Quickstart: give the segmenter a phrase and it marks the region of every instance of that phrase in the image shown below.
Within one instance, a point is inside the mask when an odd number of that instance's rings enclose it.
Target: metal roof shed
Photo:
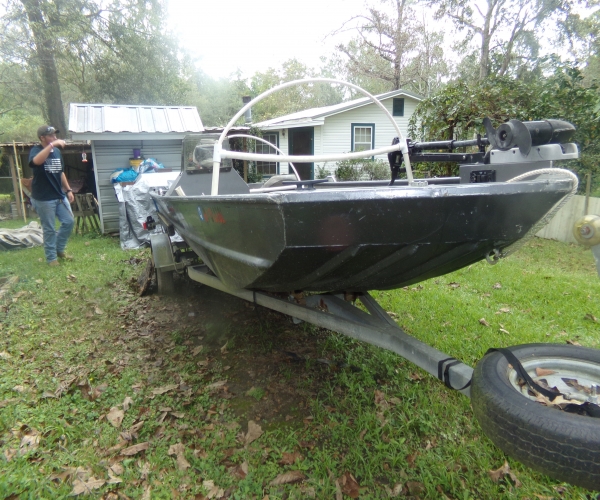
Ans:
[[[154,158],[168,168],[181,169],[182,140],[186,134],[203,132],[204,128],[196,107],[160,106],[139,106],[71,103],[70,107],[69,120],[69,132],[74,140],[87,140],[91,142],[92,153],[97,189],[102,233],[119,232],[119,207],[110,178],[111,173],[116,169],[128,167],[134,149],[140,149],[143,158]]]

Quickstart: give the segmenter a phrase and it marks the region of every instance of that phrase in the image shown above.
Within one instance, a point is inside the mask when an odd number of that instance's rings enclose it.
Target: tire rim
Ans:
[[[600,364],[576,359],[549,357],[536,357],[525,360],[520,360],[524,369],[534,381],[543,387],[556,388],[564,395],[565,399],[572,399],[582,402],[599,403],[600,395]],[[531,395],[528,386],[523,382],[518,373],[509,364],[508,373],[508,380],[515,390],[532,401],[536,401],[536,396]],[[543,373],[538,375],[539,370],[551,371],[555,373]]]

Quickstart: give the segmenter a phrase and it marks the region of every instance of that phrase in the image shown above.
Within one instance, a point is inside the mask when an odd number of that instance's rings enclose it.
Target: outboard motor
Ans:
[[[492,148],[504,151],[517,147],[524,156],[528,155],[533,146],[539,146],[549,144],[559,144],[569,142],[576,129],[571,123],[565,121],[552,119],[550,120],[523,122],[516,120],[511,120],[502,124],[496,129],[494,129],[490,120],[487,116],[483,121],[488,140]]]

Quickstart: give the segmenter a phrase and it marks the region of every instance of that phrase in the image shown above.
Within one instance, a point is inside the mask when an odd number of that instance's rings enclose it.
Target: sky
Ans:
[[[327,37],[328,34],[341,27],[345,21],[364,10],[365,0],[229,0],[225,1],[205,0],[168,0],[169,27],[191,54],[199,60],[198,65],[205,73],[214,78],[227,77],[239,69],[246,78],[258,71],[264,71],[270,67],[276,67],[290,58],[295,58],[311,67],[320,67],[319,57],[333,52],[335,44],[348,39],[349,34],[342,34],[336,37]]]

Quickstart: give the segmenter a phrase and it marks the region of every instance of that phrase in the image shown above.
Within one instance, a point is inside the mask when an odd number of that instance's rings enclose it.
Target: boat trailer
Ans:
[[[171,249],[171,241],[166,233],[151,234],[151,243],[155,268],[157,269],[159,293],[170,290],[161,290],[172,277],[173,270],[180,272],[187,271],[187,276],[194,281],[253,303],[292,317],[295,322],[307,322],[396,353],[444,382],[447,387],[458,390],[466,396],[470,396],[470,382],[473,372],[473,368],[405,333],[368,292],[348,294],[314,294],[298,297],[253,290],[229,288],[215,276],[206,265],[186,265],[183,258],[178,263]],[[361,309],[354,304],[357,299],[368,312]]]

